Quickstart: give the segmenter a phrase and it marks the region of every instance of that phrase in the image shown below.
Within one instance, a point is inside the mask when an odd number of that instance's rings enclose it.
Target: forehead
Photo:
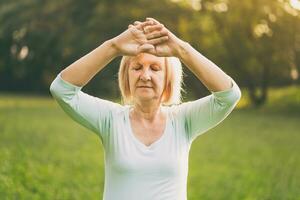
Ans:
[[[130,60],[130,64],[136,64],[134,63],[145,64],[157,64],[161,66],[165,66],[164,65],[165,58],[163,57],[158,57],[151,54],[143,53],[141,53],[136,56],[131,58]]]

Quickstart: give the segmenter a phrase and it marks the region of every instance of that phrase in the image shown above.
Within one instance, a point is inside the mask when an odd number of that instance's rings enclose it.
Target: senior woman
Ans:
[[[187,184],[189,151],[192,143],[197,137],[221,122],[234,108],[241,96],[241,92],[235,81],[213,63],[202,55],[186,42],[178,38],[154,18],[148,18],[143,22],[136,22],[118,36],[107,41],[60,72],[50,86],[51,93],[65,112],[76,121],[98,135],[103,145],[105,152],[105,179],[103,200],[187,200]],[[118,56],[122,56],[119,72],[119,85],[124,103],[120,104],[89,95],[81,91],[82,87],[87,83],[113,59]],[[180,102],[180,94],[182,77],[181,60],[199,79],[212,94],[197,100],[183,103]]]

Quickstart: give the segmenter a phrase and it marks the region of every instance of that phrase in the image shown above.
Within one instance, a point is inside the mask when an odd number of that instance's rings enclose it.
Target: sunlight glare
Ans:
[[[290,0],[290,5],[295,9],[300,10],[300,0]]]

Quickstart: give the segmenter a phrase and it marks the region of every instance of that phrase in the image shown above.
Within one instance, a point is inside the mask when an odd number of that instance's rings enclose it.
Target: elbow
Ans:
[[[52,96],[54,97],[57,91],[57,89],[56,84],[54,79],[50,85],[49,90]]]
[[[232,99],[233,101],[233,103],[237,104],[240,100],[242,96],[242,93],[240,88],[235,81],[231,78],[232,82],[233,86],[232,84],[233,94],[234,94]]]
[[[236,91],[235,89],[234,102],[236,105],[240,100],[242,96],[242,93],[239,87],[237,86]]]
[[[50,85],[49,90],[52,96],[55,97],[59,96],[59,94],[61,90],[59,77],[60,75],[59,76],[60,72],[54,79]]]
[[[237,92],[237,99],[240,100],[242,96],[242,93],[240,88],[238,86],[237,90],[236,94]]]

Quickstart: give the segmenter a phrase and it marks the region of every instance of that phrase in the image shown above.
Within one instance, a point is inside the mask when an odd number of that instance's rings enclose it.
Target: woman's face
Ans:
[[[145,53],[141,53],[135,57],[130,60],[129,69],[128,71],[130,91],[134,101],[143,101],[160,100],[164,88],[165,78],[165,74],[164,57],[157,57],[153,55]]]

